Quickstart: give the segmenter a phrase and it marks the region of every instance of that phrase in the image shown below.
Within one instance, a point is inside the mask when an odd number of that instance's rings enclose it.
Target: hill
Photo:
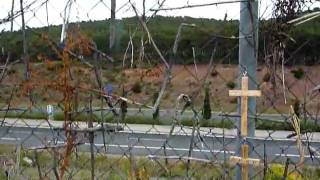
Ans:
[[[238,26],[239,22],[235,20],[226,21],[211,19],[184,17],[170,17],[156,16],[149,21],[148,26],[159,48],[165,55],[169,58],[178,27],[182,23],[196,24],[196,28],[184,28],[181,35],[181,39],[179,45],[177,63],[186,64],[192,63],[192,46],[196,51],[197,61],[200,63],[207,63],[213,49],[217,44],[217,50],[214,58],[219,59],[229,54],[229,63],[237,63],[238,50],[237,46],[238,42]],[[294,57],[286,64],[314,64],[319,60],[320,52],[317,50],[320,45],[320,19],[318,18],[310,22],[294,28],[289,35],[294,41],[288,43],[285,56],[290,58],[294,53]],[[141,36],[145,42],[147,42],[146,34],[142,30],[135,17],[117,20],[117,37],[115,58],[121,60],[131,35],[133,37],[134,53],[138,54],[141,42]],[[45,42],[38,36],[43,33],[56,42],[59,41],[61,26],[50,26],[41,28],[32,28],[27,30],[27,37],[30,56],[35,57],[40,53],[55,59],[55,55]],[[70,24],[69,29],[73,30],[78,29],[83,34],[94,41],[99,49],[107,53],[109,29],[109,20],[102,21],[94,21],[74,23]],[[22,52],[22,40],[20,30],[12,33],[8,32],[2,32],[0,38],[0,46],[14,55],[13,59],[20,57]],[[267,33],[264,28],[268,25],[268,21],[260,21],[259,47],[260,55],[259,61],[263,62],[265,34]],[[150,44],[146,43],[145,49],[146,55],[149,59],[153,60],[158,57]]]

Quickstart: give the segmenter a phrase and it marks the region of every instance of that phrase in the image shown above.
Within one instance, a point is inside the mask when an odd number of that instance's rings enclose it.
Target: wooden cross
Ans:
[[[241,135],[243,138],[247,137],[247,125],[248,105],[248,97],[251,96],[261,96],[261,91],[257,90],[248,90],[248,78],[249,77],[246,76],[242,77],[241,86],[241,90],[230,90],[229,92],[229,96],[240,96],[241,98],[241,124],[240,131]],[[241,165],[241,179],[243,180],[247,180],[248,178],[248,166],[251,165],[258,165],[260,164],[260,160],[251,158],[248,157],[249,153],[249,147],[246,143],[241,145],[240,157],[235,156],[231,156],[230,159],[231,163],[237,163]]]
[[[258,166],[259,166],[261,162],[260,159],[256,159],[250,158],[248,157],[249,151],[249,146],[246,144],[242,144],[241,146],[240,157],[236,156],[230,156],[230,160],[231,164],[239,164],[241,167],[241,180],[248,180],[248,173],[249,165]]]
[[[261,91],[257,90],[248,90],[248,78],[249,77],[245,76],[243,78],[242,76],[241,87],[243,89],[239,90],[230,90],[229,92],[229,96],[240,96],[241,98],[241,128],[240,126],[241,132],[240,130],[241,136],[246,137],[247,135],[247,124],[248,98],[250,96],[261,96]]]

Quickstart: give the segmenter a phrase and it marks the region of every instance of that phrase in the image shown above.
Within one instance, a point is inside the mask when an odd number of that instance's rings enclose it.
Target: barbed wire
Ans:
[[[244,42],[254,50],[255,59],[282,58],[284,62],[291,62],[297,52],[312,42],[308,39],[296,49],[290,57],[278,54],[288,46],[281,46],[281,50],[267,43],[264,48],[271,50],[260,56],[256,34],[258,30],[269,33],[255,25],[255,19],[262,19],[264,13],[259,15],[251,11],[254,1],[220,1],[198,4],[186,3],[180,6],[168,0],[147,2],[124,1],[114,7],[109,1],[100,1],[85,3],[73,0],[63,1],[38,0],[28,1],[12,1],[5,15],[0,18],[0,26],[3,30],[0,34],[0,82],[1,86],[0,105],[1,124],[0,129],[0,160],[2,164],[0,176],[9,179],[141,179],[164,178],[207,179],[230,179],[237,176],[238,167],[257,165],[252,167],[254,171],[248,174],[250,179],[295,178],[307,179],[316,177],[319,164],[320,138],[318,122],[319,109],[317,68],[304,66],[284,66],[280,70],[277,63],[261,64],[257,65],[257,74],[252,74],[247,66],[241,63],[232,64],[231,59],[238,58],[239,45],[235,40]],[[237,16],[249,10],[248,30],[237,28],[239,22],[226,14],[224,20],[194,19],[156,16],[183,9],[209,8],[233,3],[244,3]],[[228,97],[228,90],[241,88],[240,83],[244,76],[250,80],[249,87],[256,87],[261,90],[262,97],[256,99],[257,109],[248,107],[248,115],[249,123],[255,123],[255,136],[242,137],[239,122],[240,97]],[[250,153],[248,157],[235,163],[230,158],[241,154],[240,145],[248,145]],[[296,23],[318,16],[316,12],[299,17],[293,16],[284,22]],[[111,31],[110,26],[114,26],[115,38],[115,49],[109,48]],[[118,13],[124,12],[133,16],[120,19],[113,18],[112,11],[117,18]],[[224,31],[223,22],[236,30]],[[208,111],[205,100],[210,107],[210,118],[204,113]],[[259,163],[244,164],[253,159],[258,159]],[[22,67],[29,77],[25,79],[21,72]],[[310,5],[302,4],[299,12]],[[97,13],[101,13],[104,20],[99,20]],[[281,27],[283,22],[269,27]],[[42,27],[34,27],[34,20]],[[204,23],[214,26],[214,31]],[[162,32],[168,39],[161,39]],[[55,26],[55,21],[63,25]],[[22,38],[22,30],[26,35]],[[94,36],[101,32],[102,36]],[[170,22],[166,25],[165,18]],[[170,23],[176,24],[169,27]]]

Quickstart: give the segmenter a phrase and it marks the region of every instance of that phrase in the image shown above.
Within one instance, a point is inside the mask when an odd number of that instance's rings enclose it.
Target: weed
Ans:
[[[138,81],[134,83],[131,89],[134,93],[138,94],[142,92],[142,84]]]
[[[219,74],[218,71],[214,70],[212,70],[210,74],[212,77],[215,77]]]
[[[211,118],[211,111],[210,100],[209,87],[206,87],[205,90],[205,95],[203,107],[203,113],[202,111],[203,118],[207,120]]]
[[[234,98],[231,98],[229,102],[232,104],[237,104],[237,99],[239,98],[236,97],[232,97]]]
[[[263,80],[262,78],[263,82],[269,82],[271,78],[271,76],[269,72],[265,73],[263,76]]]
[[[265,179],[267,180],[282,179],[284,174],[284,166],[283,166],[279,164],[273,164],[269,169],[266,175]],[[300,174],[296,172],[293,172],[289,174],[288,175],[286,179],[289,180],[301,180],[302,178]]]
[[[303,78],[305,74],[304,70],[302,68],[298,68],[298,69],[291,70],[291,72],[295,78],[299,80]]]
[[[226,86],[230,89],[234,89],[236,87],[236,83],[232,82],[234,81],[230,81],[228,82],[227,82]]]
[[[10,75],[11,75],[16,73],[16,69],[12,68],[9,68],[7,72],[9,76]]]

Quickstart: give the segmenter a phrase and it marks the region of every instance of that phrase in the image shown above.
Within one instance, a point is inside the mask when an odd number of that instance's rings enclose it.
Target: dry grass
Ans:
[[[266,82],[267,68],[260,67],[257,73],[258,85],[263,92],[263,96],[257,99],[258,107],[258,111],[268,113],[276,113],[280,112],[287,113],[289,107],[297,97],[302,101],[305,94],[307,99],[311,97],[310,91],[316,84],[320,84],[320,78],[317,74],[320,68],[320,66],[316,66],[308,67],[304,66],[302,67],[296,67],[286,68],[286,85],[290,90],[286,91],[288,103],[284,105],[283,91],[281,82],[278,78],[276,87],[274,90],[270,82]],[[157,66],[153,68],[143,69],[137,69],[115,70],[105,69],[102,73],[102,80],[104,84],[111,83],[116,94],[121,95],[122,85],[127,92],[127,97],[138,102],[148,104],[152,104],[152,97],[155,92],[159,91],[163,78],[162,74],[163,66]],[[196,75],[192,66],[174,65],[172,72],[172,79],[161,103],[161,108],[173,108],[177,97],[182,93],[191,95],[200,94],[194,100],[196,106],[201,107],[203,102],[204,95],[204,91],[197,89],[201,83],[194,77],[201,79],[205,76],[207,69],[207,65],[198,65],[198,74]],[[210,89],[212,108],[215,111],[235,111],[236,105],[234,98],[228,96],[228,83],[233,82],[237,82],[238,72],[238,66],[234,65],[217,65],[213,72],[213,76],[210,72],[207,82],[210,83]],[[90,89],[97,87],[93,71],[81,64],[75,63],[70,70],[73,75],[73,84]],[[41,63],[36,63],[32,64],[35,81],[40,81],[54,79],[56,72],[61,69],[61,63],[55,62],[49,66]],[[11,88],[4,85],[22,84],[22,65],[18,64],[13,67],[12,72],[3,81],[4,86],[0,90],[2,95],[0,99],[0,103],[5,104],[11,92]],[[58,92],[50,91],[46,91],[35,88],[34,93],[39,104],[47,104],[51,102],[58,102],[62,97]],[[29,106],[28,99],[18,88],[18,92],[16,93],[12,102],[12,107],[19,106]],[[302,79],[296,79],[291,71],[297,69],[303,69],[310,79],[300,78]],[[320,102],[315,99],[308,99],[307,108],[311,111],[315,111]],[[136,82],[139,82],[141,94],[133,91]],[[80,99],[90,95],[82,93]],[[93,103],[98,104],[98,99]],[[278,108],[272,108],[272,104]],[[190,75],[191,71],[195,76]]]

